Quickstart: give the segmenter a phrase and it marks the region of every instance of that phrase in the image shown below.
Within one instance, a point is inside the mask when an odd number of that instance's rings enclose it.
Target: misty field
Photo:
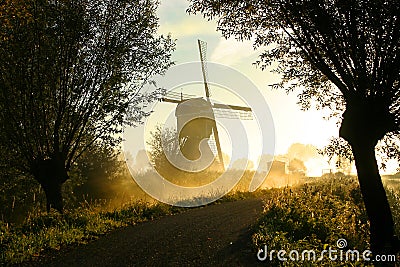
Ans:
[[[312,248],[319,251],[328,245],[334,245],[339,238],[345,238],[350,248],[365,249],[369,247],[368,224],[358,184],[355,178],[341,174],[325,175],[319,178],[310,178],[303,176],[288,176],[281,177],[281,183],[277,186],[278,176],[267,178],[263,188],[251,194],[244,192],[253,173],[247,171],[242,179],[236,186],[235,193],[229,194],[219,201],[234,201],[250,197],[261,197],[265,204],[264,212],[261,219],[255,224],[253,237],[254,251],[266,244],[271,248],[300,249]],[[3,219],[0,223],[0,245],[1,251],[0,264],[18,263],[33,260],[40,256],[60,250],[72,245],[83,244],[100,237],[114,229],[158,218],[162,216],[183,212],[186,208],[178,208],[158,203],[148,197],[147,201],[130,199],[126,196],[118,195],[114,198],[91,200],[80,200],[75,203],[71,197],[69,204],[70,208],[64,214],[44,212],[44,203],[40,192],[36,192],[32,187],[35,202],[24,202],[25,208],[19,207],[14,203],[14,208],[28,211],[23,219],[19,218],[13,222],[9,220],[19,217],[8,212],[9,218],[8,222],[3,213]],[[387,186],[387,192],[392,208],[395,219],[396,231],[400,233],[400,209],[398,192],[400,183],[394,177],[387,177],[383,180]],[[132,186],[131,196],[144,197],[134,190]],[[17,197],[10,196],[11,201]],[[292,185],[284,184],[289,181]]]

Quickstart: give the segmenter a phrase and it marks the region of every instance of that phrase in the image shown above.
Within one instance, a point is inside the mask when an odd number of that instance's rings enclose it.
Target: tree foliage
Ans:
[[[381,117],[381,123],[384,129],[379,133],[380,137],[390,132],[399,133],[400,123],[400,95],[399,91],[400,69],[399,58],[400,54],[399,45],[400,24],[399,19],[400,8],[396,1],[378,0],[353,0],[349,1],[339,0],[298,0],[286,1],[282,0],[262,1],[247,0],[243,1],[193,1],[189,9],[190,13],[201,12],[206,18],[218,20],[218,28],[226,38],[233,36],[241,40],[246,39],[254,40],[254,48],[267,47],[256,63],[263,69],[278,61],[278,67],[274,70],[282,75],[281,83],[273,84],[274,88],[284,88],[288,91],[299,90],[299,104],[304,109],[309,109],[314,103],[318,109],[329,108],[334,116],[342,115],[347,102],[363,102],[369,112],[363,116],[371,118]],[[391,154],[399,159],[399,153]],[[388,135],[389,139],[395,135]]]
[[[213,160],[208,167],[200,171],[191,172],[180,167],[183,165],[180,161],[179,153],[182,153],[178,138],[178,135],[175,129],[171,128],[164,128],[160,125],[157,125],[154,130],[150,132],[151,136],[147,142],[148,148],[147,153],[152,167],[147,169],[149,172],[145,175],[152,175],[152,170],[153,168],[165,179],[175,184],[183,186],[200,186],[208,184],[220,177],[222,171],[220,165],[215,156]],[[188,167],[193,166],[194,163],[188,163]],[[230,161],[224,154],[226,162]],[[134,170],[139,171],[139,175],[141,170]]]
[[[290,160],[288,166],[288,170],[292,173],[298,173],[305,174],[307,172],[307,168],[302,160],[295,158]]]
[[[177,134],[175,130],[170,128],[163,129],[161,125],[157,125],[155,129],[151,133],[151,138],[146,142],[149,147],[149,156],[150,162],[154,167],[161,175],[166,176],[176,175],[180,171],[170,161],[171,159],[172,161],[179,151],[179,147],[178,138]]]
[[[354,160],[354,157],[352,153],[350,145],[344,140],[341,138],[331,138],[329,144],[319,151],[321,154],[327,156],[330,162],[334,161],[335,164],[337,169],[351,169],[351,164]]]
[[[170,54],[174,47],[173,41],[169,37],[157,36],[156,2],[147,0],[133,1],[127,0],[95,1],[79,0],[73,1],[59,0],[53,1],[41,0],[37,1],[29,0],[22,3],[18,1],[6,1],[12,4],[2,6],[4,24],[0,26],[2,37],[0,41],[0,126],[3,133],[3,143],[20,158],[20,169],[30,173],[42,184],[52,180],[62,184],[68,177],[66,173],[85,150],[97,142],[110,145],[117,144],[124,126],[139,123],[149,114],[142,110],[149,102],[154,100],[160,92],[142,93],[141,89],[149,80],[152,75],[163,73],[171,64]]]

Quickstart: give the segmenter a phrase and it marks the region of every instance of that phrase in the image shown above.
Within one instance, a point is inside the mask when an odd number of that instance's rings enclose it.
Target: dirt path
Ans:
[[[219,204],[191,210],[177,215],[168,216],[155,221],[143,223],[138,225],[117,230],[85,246],[80,246],[54,259],[50,259],[40,262],[40,266],[175,266],[251,266],[257,264],[256,256],[251,247],[251,225],[255,223],[262,210],[262,201],[253,199]]]

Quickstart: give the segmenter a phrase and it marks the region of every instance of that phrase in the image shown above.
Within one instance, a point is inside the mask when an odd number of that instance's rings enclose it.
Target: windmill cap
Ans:
[[[186,100],[178,104],[175,111],[175,116],[177,117],[188,116],[193,117],[194,115],[200,117],[204,116],[207,117],[212,118],[213,116],[213,112],[211,104],[209,102],[202,98],[195,98],[187,100]]]

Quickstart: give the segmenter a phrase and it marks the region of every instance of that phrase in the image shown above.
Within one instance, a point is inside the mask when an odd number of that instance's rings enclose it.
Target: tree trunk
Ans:
[[[375,147],[370,145],[354,144],[351,145],[355,161],[360,187],[370,224],[370,238],[371,250],[376,254],[394,252],[393,242],[394,240],[394,224],[390,208],[379,172],[375,155]]]
[[[37,160],[32,164],[31,171],[35,178],[41,185],[45,193],[46,197],[46,207],[48,212],[53,208],[62,213],[63,211],[63,207],[62,190],[61,192],[62,185],[69,177],[66,170],[64,162],[66,162],[59,157],[54,158]]]
[[[368,102],[359,102],[347,103],[346,110],[343,114],[343,118],[340,130],[340,136],[347,140],[351,147],[355,161],[359,183],[370,225],[370,239],[371,249],[375,255],[387,253],[396,253],[398,250],[398,241],[394,234],[394,225],[392,215],[385,191],[382,182],[375,154],[375,147],[385,134],[391,131],[395,128],[394,117],[383,105],[375,102]]]
[[[61,187],[62,189],[62,184],[57,180],[59,179],[55,179],[47,182],[41,183],[41,185],[45,193],[46,197],[46,208],[48,213],[52,207],[61,213],[63,212],[63,205],[62,192]]]

